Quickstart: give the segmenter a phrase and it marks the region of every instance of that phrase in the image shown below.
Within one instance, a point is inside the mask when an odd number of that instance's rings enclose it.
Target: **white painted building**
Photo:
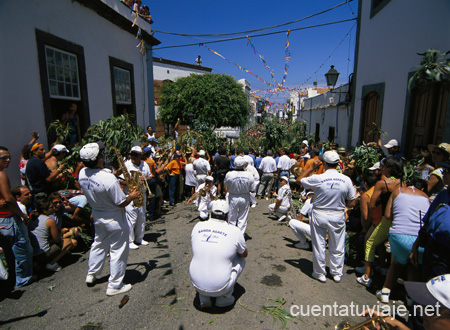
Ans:
[[[383,144],[394,138],[399,141],[404,152],[408,155],[414,145],[426,145],[430,143],[450,142],[450,89],[448,84],[431,84],[415,87],[409,92],[407,87],[409,78],[419,68],[421,57],[416,53],[423,53],[431,48],[438,49],[444,53],[450,50],[450,0],[359,0],[358,28],[353,85],[353,92],[348,141],[352,146],[363,141],[377,140],[378,135],[369,133],[374,127],[373,122],[389,135],[382,139]]]
[[[348,92],[348,83],[337,88],[322,94],[307,98],[302,98],[300,106],[301,108],[298,120],[305,120],[307,123],[307,130],[308,134],[314,134],[316,141],[332,141],[341,146],[345,147],[348,143],[347,137],[350,124],[349,119],[350,114],[349,103],[347,100]]]
[[[73,103],[77,104],[82,133],[92,124],[124,112],[135,114],[137,123],[144,126],[154,114],[153,79],[151,47],[161,43],[151,35],[151,25],[140,16],[138,22],[147,50],[146,55],[142,55],[136,46],[138,26],[131,27],[135,16],[130,15],[130,9],[118,0],[69,0],[47,1],[24,0],[20,2],[14,1],[0,1],[0,43],[2,47],[0,54],[0,91],[2,122],[0,133],[0,144],[9,148],[13,157],[9,171],[13,186],[18,182],[18,165],[21,147],[31,140],[30,132],[36,130],[40,133],[40,141],[47,147],[52,138],[46,136],[48,126],[53,121],[61,118],[63,112]]]
[[[172,124],[164,123],[162,121],[158,120],[160,97],[163,85],[168,82],[173,82],[182,77],[187,77],[193,74],[198,74],[211,73],[212,69],[210,68],[194,64],[185,63],[166,59],[155,57],[153,57],[153,72],[154,82],[153,80],[155,103],[155,116],[149,120],[149,124],[154,127],[157,137],[166,133],[163,131],[172,131]],[[179,132],[182,132],[188,128],[184,126],[180,128]]]

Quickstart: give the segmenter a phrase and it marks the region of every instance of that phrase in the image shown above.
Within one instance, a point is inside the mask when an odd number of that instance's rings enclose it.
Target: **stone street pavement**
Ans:
[[[213,308],[203,312],[198,309],[198,298],[190,282],[188,270],[191,258],[190,237],[191,230],[198,220],[194,206],[181,204],[169,209],[163,217],[153,222],[146,232],[145,239],[150,242],[149,246],[130,251],[125,281],[134,285],[129,294],[129,301],[122,309],[117,308],[124,295],[109,297],[105,294],[110,263],[106,263],[103,275],[95,287],[89,289],[84,282],[87,270],[88,253],[74,253],[61,263],[64,267],[59,273],[47,273],[45,277],[27,287],[15,291],[0,302],[0,329],[200,329],[279,329],[283,326],[282,319],[275,318],[262,307],[281,304],[270,299],[286,300],[276,314],[280,315],[283,310],[301,313],[298,317],[287,322],[287,329],[334,329],[334,324],[347,319],[353,326],[365,319],[357,316],[348,317],[344,315],[363,311],[363,305],[377,305],[377,300],[373,293],[357,283],[353,269],[346,266],[341,283],[334,283],[330,276],[325,284],[312,279],[312,252],[294,248],[295,238],[290,228],[269,215],[267,209],[269,201],[260,200],[257,207],[250,210],[247,232],[251,238],[247,242],[249,253],[246,267],[238,281],[234,294],[237,301],[233,308],[225,310]]]

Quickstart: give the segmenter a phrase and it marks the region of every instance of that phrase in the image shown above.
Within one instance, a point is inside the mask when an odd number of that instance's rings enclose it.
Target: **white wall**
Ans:
[[[203,74],[206,72],[203,70],[197,70],[180,66],[175,66],[175,65],[157,62],[153,62],[153,72],[155,80],[168,80],[175,81],[177,78],[190,76],[192,73],[199,74]]]
[[[407,91],[408,73],[417,70],[420,64],[421,57],[416,53],[422,53],[430,48],[434,48],[444,52],[450,50],[450,0],[392,0],[374,17],[370,19],[370,9],[371,1],[359,1],[362,9],[358,60],[355,99],[355,108],[352,135],[352,145],[356,144],[359,137],[362,102],[362,86],[380,83],[385,83],[385,89],[382,120],[382,129],[388,133],[383,142],[395,138],[401,141]]]
[[[109,62],[108,55],[133,64],[134,68],[136,112],[138,124],[144,126],[148,121],[145,59],[136,47],[137,42],[134,36],[111,23],[93,11],[74,1],[68,0],[51,1],[27,0],[20,2],[9,0],[0,1],[0,43],[2,47],[0,53],[0,91],[2,122],[0,133],[0,144],[9,148],[13,157],[8,174],[14,173],[12,179],[17,183],[18,175],[17,167],[21,147],[31,139],[30,132],[36,130],[40,133],[42,142],[46,145],[44,114],[42,95],[41,90],[35,29],[41,30],[83,47],[85,59],[89,107],[91,125],[102,119],[106,119],[113,114]],[[126,15],[127,8],[118,1],[102,0],[118,8]],[[140,18],[139,24],[150,26]]]
[[[309,98],[302,99],[302,108],[300,112],[299,120],[303,120],[307,121],[307,129],[310,134],[315,134],[316,123],[320,123],[320,141],[327,141],[329,133],[329,127],[335,127],[335,137],[334,141],[341,147],[346,147],[348,140],[348,132],[350,124],[349,120],[350,112],[350,108],[345,105],[341,105],[337,106],[338,103],[345,101],[348,88],[348,83],[337,88],[332,91]]]

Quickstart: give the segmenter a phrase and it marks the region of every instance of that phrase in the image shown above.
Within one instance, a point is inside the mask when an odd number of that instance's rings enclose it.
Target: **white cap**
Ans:
[[[376,162],[378,163],[376,163],[371,167],[367,169],[372,171],[380,169],[380,162]]]
[[[100,147],[99,147],[98,143],[88,143],[81,148],[79,152],[80,158],[84,161],[94,161],[97,157],[100,151]]]
[[[395,139],[391,139],[388,143],[383,146],[388,149],[394,147],[398,147],[398,145],[399,145],[397,140]]]
[[[229,212],[229,208],[228,203],[224,200],[213,200],[211,204],[211,212],[218,215],[226,214]]]
[[[59,152],[67,152],[68,154],[69,150],[63,145],[61,144],[58,144],[54,145],[52,149],[53,149]]]
[[[213,182],[214,180],[212,176],[206,176],[205,181],[209,181]]]
[[[303,140],[302,143],[308,146],[309,146],[309,144],[307,140]]]
[[[234,161],[234,165],[236,169],[242,169],[246,166],[245,165],[247,162],[244,157],[240,156],[237,156]]]
[[[198,153],[199,156],[205,156],[205,151],[204,150],[200,150]]]
[[[326,163],[331,164],[335,164],[339,162],[340,160],[340,158],[337,152],[333,150],[329,150],[331,151],[326,151],[323,155],[323,159],[325,162]]]
[[[142,154],[142,150],[141,147],[137,146],[135,146],[131,148],[130,153],[137,153]]]
[[[281,175],[280,180],[286,180],[284,181],[289,182],[289,180],[287,176],[282,176]]]
[[[446,274],[435,277],[426,283],[420,282],[412,282],[406,281],[404,284],[407,292],[410,297],[420,305],[431,305],[436,306],[437,302],[446,307],[450,309],[450,274]]]

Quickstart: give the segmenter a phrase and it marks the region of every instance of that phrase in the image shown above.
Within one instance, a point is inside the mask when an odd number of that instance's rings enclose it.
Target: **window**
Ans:
[[[335,138],[335,127],[329,126],[328,141],[330,142],[334,142]]]
[[[315,139],[316,141],[320,141],[320,124],[318,123],[316,123],[315,135]]]
[[[136,116],[135,102],[133,64],[111,57],[109,57],[111,81],[111,87],[113,106],[113,112],[115,116],[125,114]]]
[[[116,67],[113,68],[114,72],[115,95],[117,105],[118,104],[132,104],[131,97],[131,85],[130,72]]]
[[[385,7],[391,0],[373,0],[371,1],[370,18],[372,18],[373,17]]]
[[[48,46],[45,46],[45,52],[48,81],[50,96],[51,98],[55,98],[75,100],[80,100],[80,95],[77,58],[76,55]]]

